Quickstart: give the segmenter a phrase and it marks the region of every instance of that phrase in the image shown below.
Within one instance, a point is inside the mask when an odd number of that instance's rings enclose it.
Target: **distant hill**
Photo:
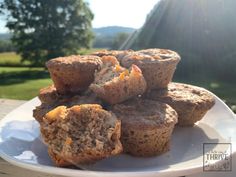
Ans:
[[[106,26],[108,27],[94,28],[93,29],[93,33],[94,31],[95,38],[93,42],[93,47],[98,48],[111,48],[115,39],[116,35],[120,33],[126,33],[130,34],[134,32],[137,29],[127,27],[117,26]],[[9,33],[0,33],[0,40],[9,41],[11,37],[11,34]]]
[[[9,33],[0,33],[0,40],[9,40],[11,38],[11,34]]]
[[[124,32],[125,33],[131,33],[135,31],[137,29],[127,27],[117,26],[106,26],[108,27],[94,28],[93,29],[93,30],[97,37],[98,36],[113,36],[117,34],[118,33]]]
[[[93,31],[95,35],[95,38],[93,43],[93,47],[98,48],[108,48],[110,49],[114,47],[113,44],[116,39],[115,39],[119,33],[128,33],[128,35],[133,33],[136,29],[127,27],[115,26],[107,26],[109,27],[94,28]]]
[[[108,27],[94,28],[93,29],[94,34],[95,32],[95,36],[114,36],[118,33],[124,32],[125,33],[131,33],[135,31],[137,29],[127,27],[117,26],[106,26]],[[11,36],[11,34],[7,33],[0,33],[0,40],[9,40]]]

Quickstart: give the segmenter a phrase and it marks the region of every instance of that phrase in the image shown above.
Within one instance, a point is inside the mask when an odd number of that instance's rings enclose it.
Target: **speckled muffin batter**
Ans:
[[[131,53],[125,56],[121,61],[121,65],[125,67],[129,67],[133,64],[137,65],[142,71],[145,79],[147,83],[147,89],[150,90],[156,88],[166,88],[169,82],[171,81],[177,65],[180,60],[180,56],[175,52],[170,50],[164,49],[145,49],[147,50],[142,50]]]
[[[40,90],[38,96],[39,99],[42,103],[53,104],[57,101],[58,101],[58,100],[60,96],[57,91],[54,85],[50,85],[50,86],[45,87],[41,89]]]
[[[91,54],[94,55],[101,57],[106,56],[112,56],[116,57],[116,59],[120,62],[124,57],[126,55],[134,51],[132,50],[102,50],[98,51]]]
[[[62,94],[75,93],[86,90],[91,83],[92,83],[94,79],[94,75],[95,71],[100,69],[102,63],[99,56],[87,55],[82,56],[78,55],[73,55],[71,56],[65,57],[61,57],[50,60],[46,63],[46,65],[50,73],[50,75],[53,81],[58,93]]]
[[[170,83],[167,89],[161,89],[153,90],[149,93],[147,94],[146,98],[147,98],[163,102],[168,104],[174,108],[177,112],[179,117],[178,118],[178,125],[183,126],[193,126],[195,122],[201,120],[208,110],[212,108],[215,103],[214,97],[208,92],[205,89],[198,87],[186,84],[176,83]]]
[[[49,152],[54,157],[55,163],[61,166],[66,165],[72,164],[76,165],[93,163],[104,158],[121,153],[122,151],[122,146],[120,142],[121,125],[119,121],[114,114],[103,109],[100,105],[94,104],[84,104],[79,106],[74,106],[70,108],[66,108],[65,106],[60,106],[54,109],[45,115],[41,124],[41,134],[45,143],[49,148]]]
[[[121,141],[123,146],[124,152],[128,153],[135,156],[145,156],[143,157],[158,155],[163,153],[169,150],[170,141],[172,133],[174,127],[177,122],[177,113],[167,104],[156,101],[146,100],[142,100],[138,98],[136,99],[129,100],[124,103],[118,104],[113,106],[112,111],[116,114],[117,118],[121,120],[121,126],[122,124],[121,133]]]
[[[110,56],[102,57],[103,63],[102,69],[99,72],[95,73],[95,79],[93,83],[91,84],[90,89],[94,91],[97,95],[99,97],[105,101],[110,104],[114,104],[119,103],[128,99],[134,96],[136,96],[145,92],[146,88],[146,82],[142,74],[142,72],[137,66],[133,65],[128,69],[122,67],[116,62],[112,62],[116,60]]]
[[[75,105],[88,104],[98,104],[102,105],[102,101],[93,93],[94,92],[88,91],[80,95],[63,95],[58,96],[57,94],[55,101],[53,98],[55,98],[54,90],[50,89],[48,90],[45,98],[42,99],[52,100],[49,102],[42,102],[42,104],[36,107],[33,111],[33,117],[40,123],[41,123],[44,116],[44,115],[58,106],[62,106],[71,107]],[[42,95],[38,97],[43,97]],[[45,91],[46,93],[46,88]]]

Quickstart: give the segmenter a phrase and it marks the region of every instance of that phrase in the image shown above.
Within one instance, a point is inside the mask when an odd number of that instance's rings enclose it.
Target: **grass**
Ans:
[[[214,80],[196,80],[176,79],[175,81],[179,82],[186,83],[198,86],[203,87],[207,89],[212,92],[220,98],[236,113],[236,95],[235,93],[236,83],[232,82],[232,83],[220,81]]]
[[[101,48],[94,48],[90,49],[80,49],[78,53],[81,55],[90,54],[97,51],[102,50]]]
[[[25,99],[30,99],[34,97],[38,94],[39,89],[48,85],[52,83],[49,77],[49,73],[43,68],[18,67],[0,67],[0,79],[1,77],[0,86],[0,98]],[[231,83],[216,81],[192,80],[180,79],[178,80],[174,80],[180,82],[187,83],[203,87],[213,92],[214,93],[235,109],[236,101],[236,95],[235,93],[236,83]]]
[[[19,99],[23,100],[27,100],[37,96],[39,89],[48,85],[52,83],[52,82],[47,71],[44,70],[44,68],[39,68],[19,67],[0,67],[0,79],[1,77],[0,86],[0,98]]]
[[[20,56],[12,52],[6,53],[0,53],[0,98],[22,99],[25,100],[31,99],[37,95],[39,89],[48,85],[52,83],[51,78],[50,80],[49,73],[43,68],[31,68],[21,64],[20,61]],[[175,81],[192,84],[203,87],[211,91],[226,102],[236,113],[236,95],[235,93],[236,83],[232,82],[233,83],[223,81],[206,79],[203,76],[200,80],[198,76],[198,79],[188,79],[184,78],[180,79],[175,79]],[[84,49],[80,50],[80,54],[87,54],[96,51],[100,49],[94,49],[88,50]],[[11,67],[15,65],[20,67]]]
[[[14,52],[3,52],[5,53],[0,53],[0,66],[26,66],[30,64],[27,62],[23,62],[22,64],[20,55],[18,55]]]
[[[0,53],[0,66],[5,66],[7,67],[12,66],[16,67],[29,66],[30,64],[30,63],[26,61],[22,63],[21,60],[21,56],[17,54],[14,52],[3,52],[5,53]],[[77,52],[82,55],[85,54],[89,54],[95,52],[99,50],[102,50],[98,48],[95,48],[91,49],[82,49]]]
[[[16,99],[23,100],[27,100],[31,99],[36,96],[37,96],[39,89],[48,85],[52,82],[51,81],[50,79],[37,79],[33,80],[27,80],[27,82],[10,85],[0,86],[0,97],[3,98]]]
[[[27,63],[23,63],[23,64],[20,62],[21,58],[20,56],[13,52],[9,52],[5,53],[0,53],[0,98],[5,98],[16,99],[27,100],[37,96],[39,89],[48,85],[52,83],[52,82],[47,71],[46,72],[44,68],[31,68],[26,65],[28,65]],[[88,54],[96,51],[101,49],[83,49],[78,52],[81,54]]]

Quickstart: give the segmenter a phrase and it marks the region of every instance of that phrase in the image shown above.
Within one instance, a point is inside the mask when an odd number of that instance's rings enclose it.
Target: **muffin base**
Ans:
[[[169,151],[170,147],[170,138],[174,128],[174,124],[169,127],[165,127],[160,129],[156,129],[145,131],[137,131],[137,129],[133,130],[132,129],[132,128],[127,129],[123,127],[122,128],[121,141],[123,146],[124,152],[125,152],[134,156],[147,157],[159,155]],[[137,141],[137,137],[139,138]]]

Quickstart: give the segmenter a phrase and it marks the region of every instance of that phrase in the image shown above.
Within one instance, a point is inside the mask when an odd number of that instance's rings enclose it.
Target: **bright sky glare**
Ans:
[[[93,27],[115,26],[123,26],[127,27],[140,28],[143,24],[145,21],[147,14],[151,11],[154,6],[159,0],[85,0],[90,3],[89,4],[91,9],[95,16],[93,22],[92,21]],[[0,17],[0,33],[7,32],[7,29],[3,26],[5,26],[5,22],[2,17],[1,19]]]
[[[86,0],[89,2],[91,10],[94,12],[95,16],[93,22],[93,27],[114,26],[112,25],[139,28],[142,26],[145,21],[147,14],[151,11],[154,6],[159,0]]]
[[[5,23],[7,23],[3,20],[5,19],[0,18],[0,33],[8,32],[7,31],[6,27],[5,29]]]

